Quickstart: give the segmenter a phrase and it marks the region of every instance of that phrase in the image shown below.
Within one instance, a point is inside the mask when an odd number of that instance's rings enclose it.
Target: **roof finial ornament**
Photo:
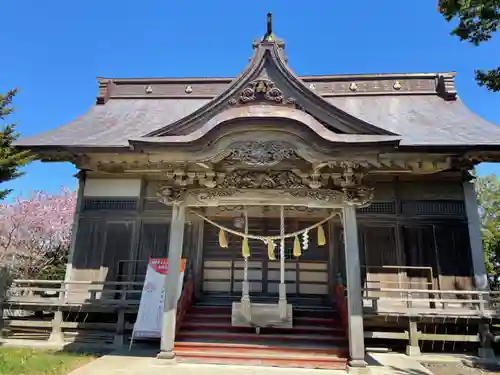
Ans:
[[[273,40],[272,25],[272,14],[273,13],[269,12],[267,14],[266,25],[267,23],[266,33],[264,36],[263,40],[265,41],[269,41]]]

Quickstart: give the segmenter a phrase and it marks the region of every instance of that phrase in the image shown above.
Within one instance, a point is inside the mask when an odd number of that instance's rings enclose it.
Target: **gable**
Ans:
[[[307,87],[289,68],[283,58],[282,47],[276,42],[261,41],[256,45],[253,56],[249,65],[229,86],[225,91],[208,103],[193,113],[173,123],[148,133],[143,137],[156,137],[180,135],[185,135],[199,131],[204,125],[229,108],[234,107],[245,111],[247,106],[271,105],[275,106],[278,113],[284,107],[297,109],[313,117],[328,130],[335,133],[348,134],[383,135],[397,135],[355,117],[333,105]]]

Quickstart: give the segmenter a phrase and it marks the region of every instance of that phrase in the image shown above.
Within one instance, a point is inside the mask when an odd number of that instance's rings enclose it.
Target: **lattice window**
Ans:
[[[108,210],[119,210],[123,211],[127,210],[129,211],[137,209],[137,199],[133,198],[116,199],[100,198],[86,198],[83,202],[83,211]]]
[[[359,214],[395,214],[396,212],[396,206],[395,202],[391,201],[389,202],[373,202],[370,206],[362,208],[361,207],[358,211]]]
[[[450,216],[459,217],[465,216],[465,204],[461,201],[457,201],[449,200],[447,201],[402,201],[402,213],[406,215],[429,215]]]

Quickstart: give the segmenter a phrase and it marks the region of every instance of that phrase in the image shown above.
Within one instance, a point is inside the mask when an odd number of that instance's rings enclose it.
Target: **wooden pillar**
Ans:
[[[470,241],[472,265],[476,290],[485,291],[489,289],[486,271],[484,254],[483,251],[481,227],[476,194],[473,182],[463,181],[463,187],[465,206],[468,223],[468,228]]]
[[[195,287],[194,289],[195,297],[199,297],[201,295],[203,286],[203,252],[204,244],[203,240],[204,236],[204,221],[200,219],[195,222],[196,228],[196,256],[194,266],[193,268],[194,272],[194,279]]]
[[[77,198],[75,211],[73,219],[72,229],[71,236],[71,241],[67,261],[64,281],[66,282],[71,280],[72,268],[75,249],[76,245],[76,241],[79,223],[82,210],[84,193],[86,177],[85,171],[80,171],[74,176],[78,178]]]
[[[56,311],[54,312],[54,316],[51,323],[52,327],[51,333],[49,337],[49,343],[60,345],[64,344],[64,337],[62,329],[63,317],[63,313],[61,307],[65,300],[65,291],[61,291],[59,295],[58,307]]]
[[[339,274],[339,265],[338,246],[338,242],[336,238],[335,226],[332,218],[332,220],[327,221],[328,229],[328,246],[329,250],[328,263],[328,279],[330,302],[334,302],[335,287],[337,283]]]
[[[417,356],[421,354],[419,344],[419,335],[417,321],[415,318],[410,317],[409,320],[409,327],[408,331],[409,339],[409,345],[407,345],[406,352],[407,356]]]
[[[463,185],[464,199],[467,218],[471,252],[472,267],[474,274],[474,280],[475,286],[478,291],[488,291],[489,287],[486,270],[482,241],[481,226],[476,193],[474,183],[464,180]],[[478,355],[481,357],[494,357],[494,353],[491,347],[491,336],[488,322],[481,322],[479,325],[479,331],[481,347],[479,349]]]
[[[173,351],[175,339],[178,291],[180,280],[180,274],[181,260],[183,245],[186,211],[185,205],[175,204],[172,207],[172,217],[170,231],[168,261],[168,272],[165,281],[165,285],[164,308],[161,337],[160,352],[157,357],[158,359],[173,360],[175,357],[175,352]]]
[[[346,270],[347,301],[348,307],[348,327],[349,349],[350,355],[349,366],[350,370],[365,369],[367,365],[365,358],[363,319],[363,313],[361,289],[361,283],[360,264],[356,210],[355,206],[346,205],[343,209],[343,217],[345,250]]]
[[[54,316],[51,323],[52,324],[52,328],[51,333],[48,341],[54,344],[63,344],[64,342],[64,338],[62,330],[63,315],[62,311],[58,309],[58,310],[54,312]]]

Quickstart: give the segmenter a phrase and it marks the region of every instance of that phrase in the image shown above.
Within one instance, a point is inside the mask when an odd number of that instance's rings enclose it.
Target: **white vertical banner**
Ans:
[[[132,334],[132,340],[135,338],[160,338],[162,329],[164,301],[165,293],[165,281],[168,270],[168,258],[151,258],[148,265],[137,317]],[[181,259],[180,279],[178,293],[178,300],[180,298],[182,291],[186,259]]]

